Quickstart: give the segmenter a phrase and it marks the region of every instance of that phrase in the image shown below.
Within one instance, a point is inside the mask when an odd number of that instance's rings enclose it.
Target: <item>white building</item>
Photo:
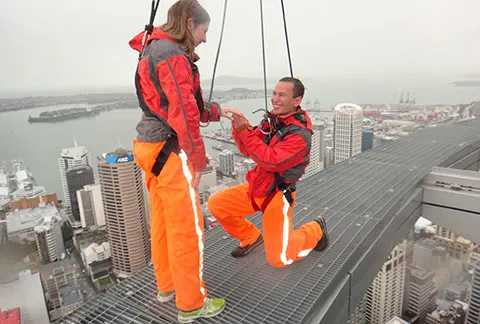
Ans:
[[[335,116],[334,129],[334,165],[361,153],[362,143],[362,134],[363,110],[360,106],[348,103],[344,103],[342,104],[338,104],[334,109]]]
[[[480,258],[480,248],[477,247],[472,253],[470,260],[473,268],[473,279],[471,292],[469,297],[468,308],[468,312],[466,318],[465,324],[476,324],[480,323],[480,261],[478,261]]]
[[[44,217],[57,211],[56,206],[43,205],[38,207],[18,210],[6,213],[6,221],[8,240],[17,243],[21,244],[25,242],[32,242],[36,241],[36,237],[34,229],[37,226],[42,224]]]
[[[373,324],[384,324],[395,316],[400,316],[402,311],[404,293],[406,264],[405,241],[395,247],[370,286],[367,295],[366,318],[366,323]]]
[[[103,278],[109,277],[112,267],[110,245],[107,241],[100,244],[93,243],[86,248],[81,251],[81,255],[83,263],[87,269],[89,275],[94,283]]]
[[[325,151],[325,127],[324,122],[312,121],[313,125],[312,126],[314,132],[311,139],[311,143],[310,162],[305,171],[303,178],[305,179],[318,172],[324,169]]]
[[[234,155],[232,151],[228,150],[223,150],[219,155],[219,169],[222,174],[227,175],[231,174],[234,170]]]
[[[70,216],[71,214],[71,203],[70,195],[75,193],[70,193],[68,188],[67,177],[67,172],[70,168],[78,166],[90,165],[91,159],[87,149],[83,146],[78,146],[75,140],[74,147],[61,149],[62,151],[58,160],[59,169],[62,185],[64,196],[63,202],[65,209],[66,214]]]
[[[47,263],[60,260],[61,256],[64,251],[64,245],[61,227],[64,224],[62,218],[54,204],[49,205],[45,205],[39,208],[44,208],[43,219],[41,223],[34,228],[37,246],[41,259]]]
[[[96,185],[87,185],[76,193],[78,201],[82,226],[84,228],[92,226],[96,226],[100,227],[105,225],[105,216],[101,190],[101,186],[98,184]]]

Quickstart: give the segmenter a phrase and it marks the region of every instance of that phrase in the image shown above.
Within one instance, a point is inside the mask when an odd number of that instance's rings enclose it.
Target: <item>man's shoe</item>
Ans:
[[[157,296],[157,301],[159,301],[161,303],[165,303],[170,301],[174,298],[175,294],[175,291],[168,291],[166,292],[162,291],[158,291]]]
[[[185,312],[180,310],[178,312],[178,319],[180,323],[190,323],[194,321],[199,318],[210,318],[220,314],[226,307],[226,303],[225,299],[221,298],[217,298],[213,299],[208,297],[207,300],[203,307],[189,312]]]
[[[322,237],[320,241],[318,241],[318,242],[314,249],[316,251],[322,251],[327,248],[327,247],[329,243],[329,238],[328,236],[326,222],[322,216],[320,216],[313,220],[319,224],[322,231]]]
[[[243,247],[239,246],[232,250],[231,255],[236,258],[245,256],[246,255],[256,247],[262,243],[263,243],[263,238],[261,234],[258,239],[253,243],[245,246]]]

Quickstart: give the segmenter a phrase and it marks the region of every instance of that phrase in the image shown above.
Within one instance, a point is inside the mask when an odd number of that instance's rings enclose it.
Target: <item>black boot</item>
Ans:
[[[263,238],[261,234],[258,239],[253,243],[242,247],[239,246],[232,250],[231,255],[236,258],[238,257],[242,257],[246,255],[256,247],[262,243],[263,243]]]
[[[327,248],[327,247],[329,243],[329,239],[327,231],[326,222],[322,216],[320,216],[313,220],[319,224],[322,231],[322,237],[320,241],[318,241],[318,242],[314,249],[316,251],[322,251]]]

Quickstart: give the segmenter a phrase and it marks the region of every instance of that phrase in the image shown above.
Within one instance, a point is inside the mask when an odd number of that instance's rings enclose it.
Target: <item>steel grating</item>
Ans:
[[[330,235],[331,246],[323,253],[312,251],[308,257],[284,269],[275,269],[266,262],[265,254],[262,248],[252,251],[247,258],[235,259],[228,254],[237,244],[219,227],[206,233],[205,244],[205,283],[210,295],[227,297],[227,308],[220,316],[196,322],[201,323],[306,323],[319,310],[318,306],[334,294],[349,272],[360,260],[400,209],[405,200],[415,189],[424,176],[430,172],[431,168],[451,160],[455,161],[462,158],[465,148],[480,142],[480,120],[474,120],[426,130],[369,151],[327,169],[299,183],[294,214],[294,226],[297,227],[321,214],[326,218]],[[151,265],[143,271],[112,288],[106,293],[87,303],[58,323],[177,323],[175,303],[160,304],[155,301],[156,288]],[[261,229],[261,216],[255,215],[249,219]]]

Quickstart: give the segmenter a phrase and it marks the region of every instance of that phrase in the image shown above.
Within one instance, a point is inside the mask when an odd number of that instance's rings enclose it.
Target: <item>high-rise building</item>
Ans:
[[[109,236],[109,240],[114,271],[119,277],[126,277],[135,273],[147,266],[150,260],[149,233],[147,227],[147,211],[142,171],[135,162],[132,152],[122,148],[117,149],[99,158],[98,165],[106,225]]]
[[[471,266],[473,266],[473,278],[472,287],[469,299],[468,308],[468,312],[466,318],[465,324],[476,324],[480,323],[480,261],[477,260],[480,258],[480,248],[476,248],[472,253],[471,259]]]
[[[234,170],[234,155],[232,151],[228,150],[223,150],[223,151],[219,153],[219,170],[222,174],[226,175],[230,175]]]
[[[409,315],[415,315],[419,322],[422,322],[428,313],[432,312],[436,307],[436,299],[438,291],[433,281],[434,273],[412,265],[408,265],[407,270],[405,295],[406,299],[405,308]]]
[[[88,165],[82,165],[69,168],[66,174],[67,181],[67,185],[70,198],[70,206],[71,214],[74,220],[80,221],[80,215],[79,204],[77,196],[77,191],[83,189],[85,185],[90,185],[94,184],[94,178],[93,169]]]
[[[364,295],[360,301],[357,305],[350,317],[347,323],[348,324],[365,324],[366,322],[366,309],[367,295]]]
[[[318,172],[324,169],[325,149],[325,136],[324,132],[325,128],[324,122],[312,121],[312,126],[314,132],[311,139],[311,143],[310,162],[305,171],[303,178],[305,179]]]
[[[35,232],[37,247],[42,261],[46,263],[54,262],[60,259],[62,253],[64,253],[64,245],[62,233],[63,220],[54,204],[46,206],[42,206],[43,210],[43,220],[34,228]]]
[[[369,126],[363,126],[362,131],[362,152],[373,148],[374,135],[374,131],[373,127]]]
[[[327,146],[326,145],[325,156],[325,168],[327,168],[334,164],[334,151],[333,147]]]
[[[58,162],[63,191],[64,197],[63,204],[65,208],[65,213],[70,216],[72,215],[71,208],[71,195],[76,195],[76,192],[71,193],[69,190],[67,180],[67,171],[73,167],[90,165],[91,159],[87,149],[83,146],[78,146],[75,140],[74,147],[62,149]]]
[[[64,260],[42,266],[39,270],[43,289],[46,297],[50,320],[53,322],[69,314],[83,304],[83,296],[80,290],[80,286],[78,282],[79,276],[77,265],[70,259],[64,259]]]
[[[405,256],[405,243],[399,243],[393,250],[370,286],[367,295],[366,318],[366,323],[371,324],[383,324],[395,316],[401,316],[404,292],[406,263]]]
[[[338,104],[334,109],[335,116],[334,127],[334,165],[348,159],[360,153],[362,148],[362,134],[363,110],[360,106],[348,103],[341,104]]]
[[[81,222],[83,228],[93,226],[105,226],[105,217],[101,191],[101,187],[98,183],[98,185],[87,185],[82,189],[77,191],[77,197],[79,208]]]

